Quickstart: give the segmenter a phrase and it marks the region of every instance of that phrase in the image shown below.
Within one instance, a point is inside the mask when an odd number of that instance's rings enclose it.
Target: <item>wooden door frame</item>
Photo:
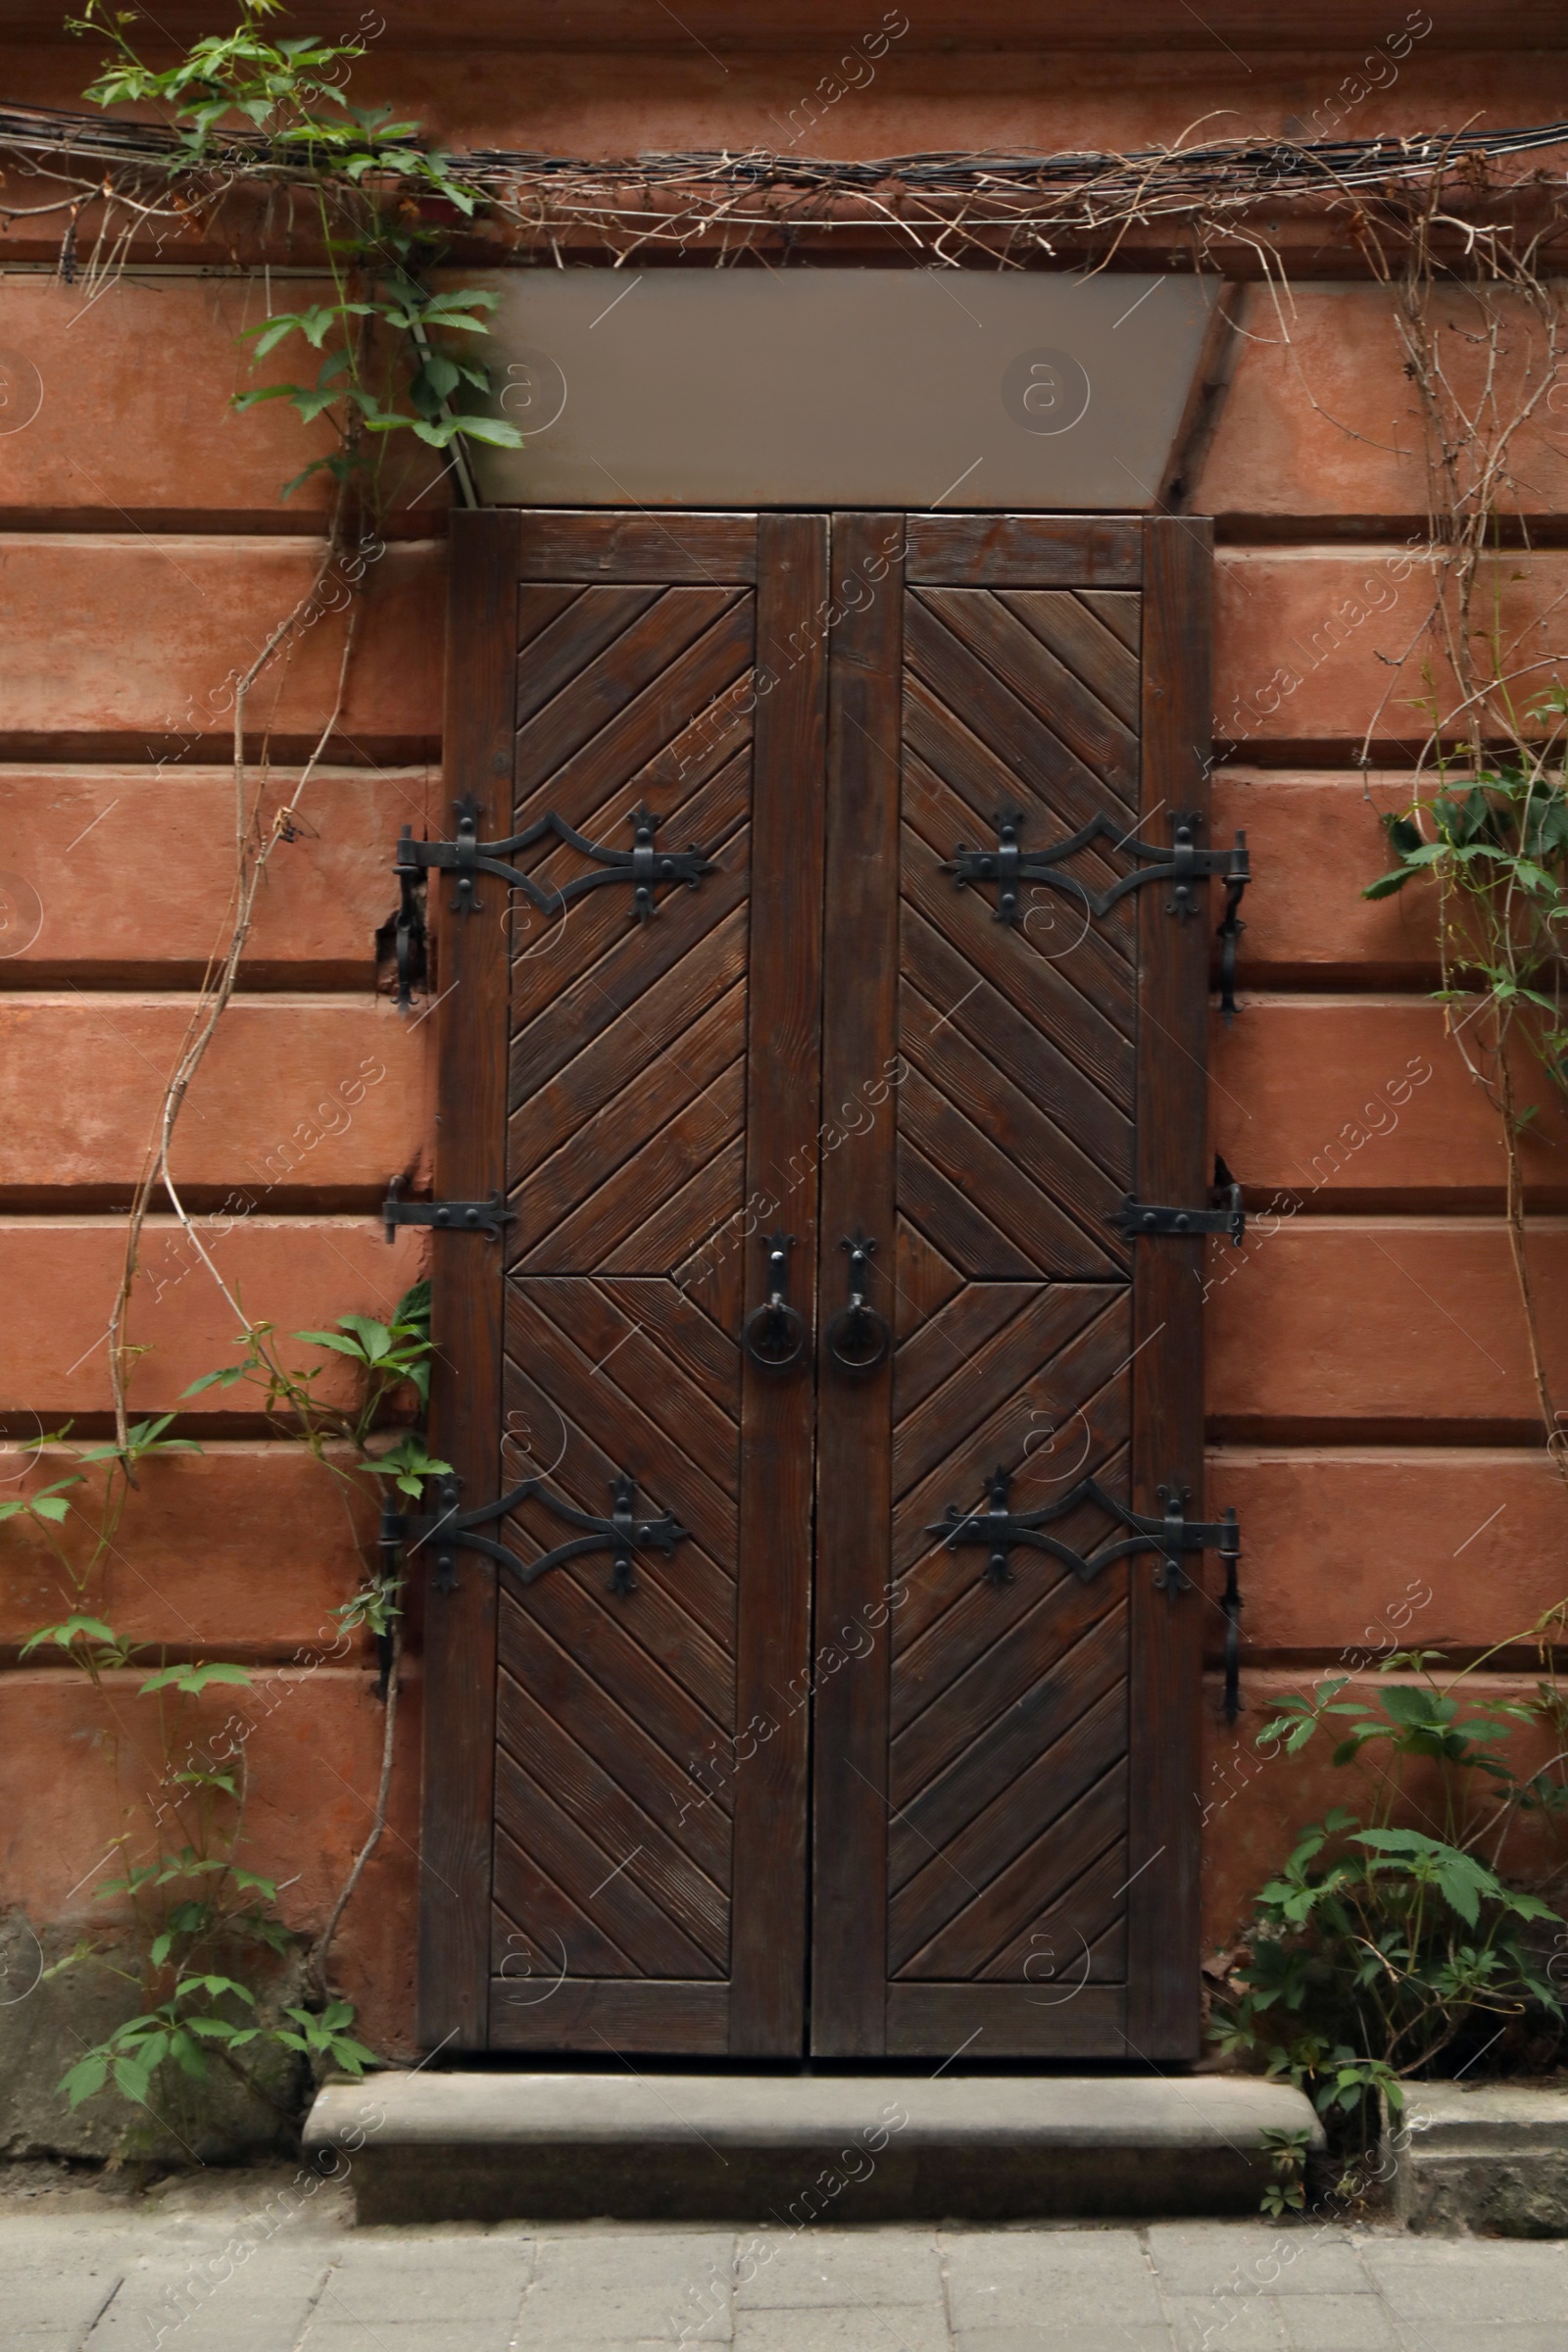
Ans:
[[[495,1576],[472,1555],[458,1553],[455,1590],[426,1597],[423,1612],[423,1704],[417,2034],[422,2049],[487,2047],[496,1725],[497,1593]],[[455,510],[449,549],[442,802],[473,801],[481,840],[511,833],[521,509]],[[462,920],[437,919],[435,1199],[484,1200],[505,1188],[510,964],[507,927],[497,918],[500,884],[481,887],[481,915]],[[498,1476],[504,1295],[499,1249],[475,1235],[432,1232],[431,1449],[461,1478],[464,1508],[494,1500]]]
[[[495,1581],[473,1557],[458,1554],[456,1588],[423,1613],[423,1723],[417,2034],[423,2049],[488,2047],[497,1627]],[[1189,2061],[1199,2049],[1199,1745],[1202,1619],[1196,1593],[1172,1600],[1133,1572],[1128,2059]],[[480,509],[452,516],[443,803],[475,801],[481,838],[511,831],[517,592],[526,509]],[[1143,643],[1141,820],[1157,827],[1176,808],[1207,814],[1211,529],[1194,517],[1142,520]],[[1139,893],[1137,1195],[1157,1201],[1204,1198],[1208,921],[1174,921],[1158,887]],[[509,962],[506,929],[490,906],[485,920],[438,923],[440,957],[435,1024],[441,1102],[433,1156],[436,1198],[480,1200],[506,1185]],[[1133,1507],[1155,1512],[1158,1488],[1174,1479],[1202,1494],[1201,1242],[1171,1238],[1138,1252],[1134,1279]],[[495,1253],[472,1236],[432,1234],[432,1449],[455,1466],[466,1508],[494,1498],[499,1459],[503,1289]],[[889,651],[897,671],[900,598],[879,595],[792,670],[757,713],[782,759],[806,760],[821,714],[824,653],[833,672],[834,756],[814,771],[846,776],[874,754],[846,722],[850,716],[898,760],[898,697],[881,692]],[[737,1984],[733,2054],[786,2056],[799,2049],[803,1955],[780,1893],[804,1868],[805,1803],[795,1800],[802,1831],[771,1876],[735,1884],[734,1901],[766,1925]],[[848,1798],[853,1833],[817,1886],[814,1965],[824,1985],[848,1961],[846,1901],[873,1845],[886,1850],[885,1756],[864,1792]],[[868,1216],[882,1204],[880,1180],[844,1152],[830,1159],[821,1225],[822,1298],[832,1300],[840,1215]],[[799,1116],[781,1081],[748,1163],[748,1195],[765,1190],[765,1159],[796,1148]],[[805,1719],[799,1753],[784,1740],[764,1772],[741,1777],[740,1799],[759,1808],[801,1785]],[[858,1994],[848,2055],[886,2049],[884,1927],[875,2004]],[[799,562],[765,625],[780,646],[817,610]],[[820,1622],[887,1580],[870,1555],[823,1592]],[[1124,519],[1051,516],[1062,541],[1095,552],[1128,529]],[[762,1619],[740,1663],[742,1690],[760,1698],[772,1679]],[[845,542],[881,548],[894,518],[856,512],[832,519]],[[805,1610],[806,1547],[797,1547],[778,1590],[777,1623]],[[782,1509],[799,1484],[782,1464],[788,1410],[780,1407],[768,1492]],[[800,1028],[821,971],[798,955],[787,1024]],[[756,517],[784,555],[795,515]],[[826,969],[865,945],[829,929]],[[1005,562],[1005,517],[975,518]],[[817,1795],[818,1865],[846,1816],[830,1827]],[[779,920],[812,932],[805,906],[779,906]],[[844,1189],[858,1182],[877,1199],[856,1206]],[[920,518],[923,536],[963,518]],[[817,800],[814,855],[821,883],[821,808]],[[1146,1017],[1146,996],[1158,989],[1162,1013]],[[878,1684],[885,1732],[886,1654]],[[776,825],[794,822],[780,799]]]

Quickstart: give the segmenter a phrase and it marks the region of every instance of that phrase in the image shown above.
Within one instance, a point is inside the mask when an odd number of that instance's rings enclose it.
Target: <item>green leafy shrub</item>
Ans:
[[[1409,2078],[1477,2065],[1490,2054],[1494,2069],[1554,2052],[1568,2022],[1550,1955],[1563,1949],[1559,1869],[1547,1869],[1536,1887],[1521,1886],[1503,1867],[1511,1836],[1527,1816],[1551,1834],[1568,1808],[1562,1754],[1529,1776],[1516,1771],[1507,1751],[1521,1730],[1545,1726],[1561,1745],[1568,1705],[1553,1673],[1545,1637],[1563,1623],[1562,1607],[1532,1629],[1549,1669],[1529,1699],[1471,1704],[1464,1686],[1476,1666],[1440,1678],[1441,1652],[1396,1652],[1380,1670],[1416,1679],[1385,1682],[1374,1701],[1346,1697],[1348,1676],[1328,1677],[1313,1692],[1290,1696],[1258,1736],[1259,1747],[1297,1756],[1336,1718],[1341,1732],[1332,1761],[1363,1778],[1372,1801],[1357,1808],[1339,1806],[1302,1832],[1282,1870],[1257,1895],[1241,1952],[1214,2006],[1212,2029],[1222,2047],[1308,2089],[1320,2111],[1348,2130],[1366,2122],[1369,2093],[1380,2092],[1397,2112]],[[1425,1768],[1422,1795],[1440,1790],[1435,1813],[1410,1788],[1416,1766]],[[1428,1826],[1406,1826],[1416,1812]]]

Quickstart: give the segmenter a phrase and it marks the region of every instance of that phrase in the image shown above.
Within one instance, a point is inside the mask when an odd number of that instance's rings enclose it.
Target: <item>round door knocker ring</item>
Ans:
[[[828,1325],[825,1344],[832,1360],[845,1372],[856,1376],[867,1374],[876,1368],[888,1353],[891,1336],[887,1322],[877,1311],[863,1304],[854,1304],[840,1311]]]
[[[743,1346],[752,1361],[766,1371],[780,1372],[790,1369],[801,1359],[807,1336],[803,1319],[792,1306],[770,1298],[752,1311],[743,1327]]]

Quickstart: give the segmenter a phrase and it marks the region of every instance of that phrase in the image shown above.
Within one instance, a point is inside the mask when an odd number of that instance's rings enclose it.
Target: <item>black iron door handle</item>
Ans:
[[[795,1237],[778,1230],[768,1240],[768,1294],[762,1304],[756,1308],[743,1325],[743,1346],[753,1361],[765,1370],[777,1372],[790,1369],[801,1359],[807,1332],[801,1315],[788,1303],[788,1252],[795,1245]]]
[[[887,1320],[868,1304],[869,1260],[878,1244],[858,1231],[854,1237],[843,1239],[839,1246],[849,1253],[849,1301],[827,1326],[826,1343],[829,1355],[842,1371],[855,1375],[868,1374],[887,1356],[892,1337]]]

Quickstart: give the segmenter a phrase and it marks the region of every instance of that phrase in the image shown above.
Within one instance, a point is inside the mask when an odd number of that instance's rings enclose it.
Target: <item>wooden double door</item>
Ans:
[[[429,881],[439,998],[438,1198],[507,1206],[502,1236],[436,1231],[434,1448],[453,1464],[426,1594],[421,2034],[428,2047],[740,2056],[1187,2059],[1197,2051],[1197,1722],[1202,1601],[1127,1524],[1200,1483],[1200,1241],[1125,1237],[1124,1201],[1201,1201],[1208,885],[1146,879],[1206,799],[1208,548],[1191,520],[876,514],[635,514],[490,511],[456,517],[449,651],[448,791],[470,848]]]

